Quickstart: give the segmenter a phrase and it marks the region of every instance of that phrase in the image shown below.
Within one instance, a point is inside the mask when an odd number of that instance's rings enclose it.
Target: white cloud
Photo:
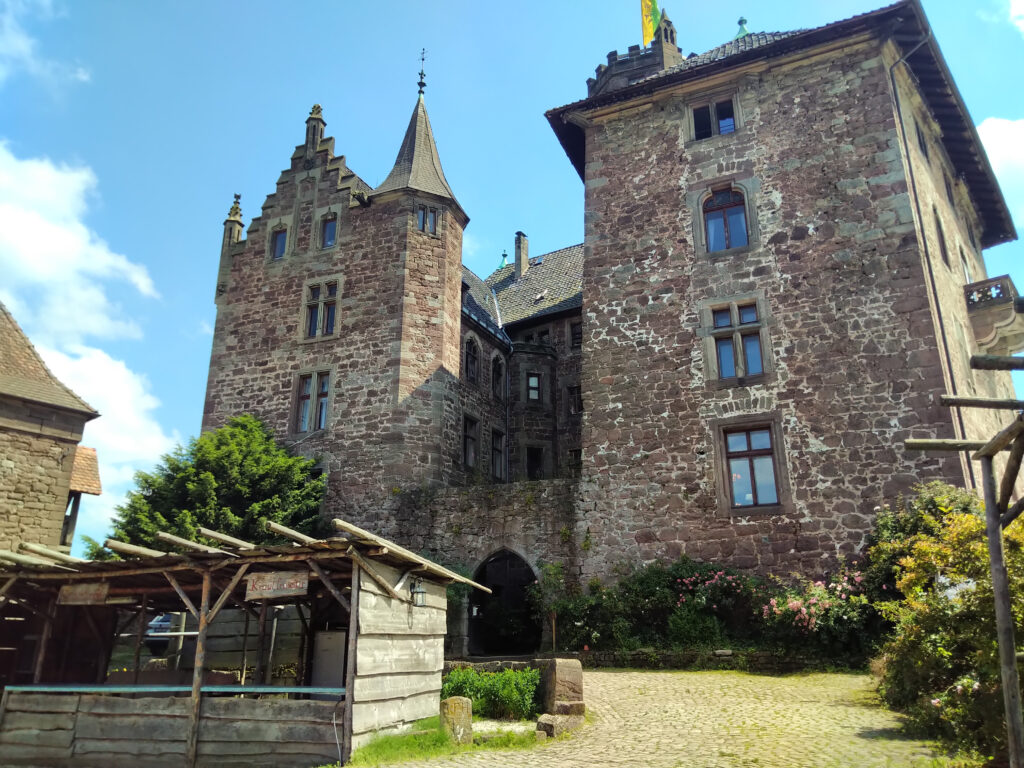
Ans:
[[[199,321],[199,335],[204,336],[208,336],[212,337],[214,333],[214,327],[207,320],[203,319]]]
[[[1009,14],[1010,20],[1024,35],[1024,0],[1010,0],[1009,7]]]
[[[991,117],[984,120],[978,127],[978,131],[1018,228],[1024,228],[1024,119],[1019,120]],[[1019,0],[1019,5],[1024,6],[1024,0]]]
[[[140,337],[140,328],[109,298],[103,283],[110,280],[126,281],[142,294],[151,297],[158,295],[146,268],[117,253],[82,221],[98,181],[90,168],[57,164],[46,158],[19,159],[4,142],[0,141],[0,274],[4,275],[0,296],[23,325],[33,329],[34,340],[48,344],[76,344],[87,338]]]
[[[113,290],[155,298],[158,294],[145,267],[116,252],[84,222],[98,182],[90,167],[64,165],[45,158],[19,159],[0,141],[0,295],[56,376],[102,414],[86,425],[83,444],[97,448],[104,494],[97,499],[89,496],[83,503],[78,532],[99,538],[106,534],[114,507],[122,501],[136,470],[150,468],[181,439],[176,433],[168,434],[156,418],[159,404],[146,377],[97,347],[95,342],[122,337],[141,337],[141,328],[119,308]]]
[[[133,484],[134,473],[140,469],[150,469],[182,439],[177,433],[167,434],[158,421],[155,413],[160,403],[152,393],[147,377],[132,370],[122,361],[114,359],[100,349],[81,346],[72,347],[64,351],[37,345],[38,350],[53,373],[100,413],[100,417],[87,424],[82,444],[97,448],[103,493],[99,498],[87,497],[83,500],[82,513],[76,533],[101,538],[108,532],[110,516]]]
[[[17,73],[23,72],[54,87],[66,82],[90,82],[91,76],[87,69],[79,65],[69,65],[42,55],[38,50],[37,42],[24,26],[27,19],[51,20],[55,15],[51,0],[0,0],[0,86]]]

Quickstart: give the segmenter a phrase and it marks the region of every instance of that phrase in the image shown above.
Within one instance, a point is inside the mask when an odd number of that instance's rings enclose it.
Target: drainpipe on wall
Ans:
[[[958,392],[947,334],[939,300],[934,270],[926,236],[924,216],[922,212],[904,119],[895,74],[896,67],[903,63],[932,37],[930,27],[926,35],[909,51],[889,67],[889,75],[900,132],[904,145],[909,179],[914,205],[921,230],[921,241],[924,252],[928,275],[929,289],[935,309],[946,367],[949,373],[951,395],[956,396]],[[959,439],[966,439],[966,430],[961,407],[955,407],[956,419],[954,427],[959,426]],[[976,489],[977,485],[971,461],[969,457],[966,461],[968,477],[972,489]]]

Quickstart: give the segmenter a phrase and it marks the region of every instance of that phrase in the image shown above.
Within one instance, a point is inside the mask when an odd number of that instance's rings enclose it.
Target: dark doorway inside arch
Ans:
[[[501,550],[488,558],[476,571],[473,579],[491,589],[492,595],[475,590],[470,597],[469,610],[469,651],[471,655],[514,655],[535,653],[540,645],[542,629],[540,622],[534,618],[528,602],[526,588],[535,581],[534,573],[524,559],[509,550]]]

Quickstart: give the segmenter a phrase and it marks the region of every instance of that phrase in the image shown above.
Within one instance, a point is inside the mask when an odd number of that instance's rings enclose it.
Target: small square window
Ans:
[[[541,402],[541,374],[537,373],[527,373],[527,400],[533,402]]]
[[[280,259],[284,256],[287,240],[287,234],[286,230],[278,230],[273,233],[271,239],[271,255],[274,260]]]
[[[545,329],[538,332],[538,343],[545,344],[550,344],[550,330]]]
[[[727,135],[736,131],[735,106],[732,98],[693,108],[693,122],[694,140],[701,140],[709,138],[715,135]]]
[[[753,323],[758,321],[757,309],[756,304],[751,304],[738,307],[740,324],[746,324]]]
[[[729,308],[713,309],[713,323],[715,328],[729,327],[732,325],[731,314]]]
[[[321,235],[321,244],[323,248],[331,247],[335,244],[336,238],[337,220],[334,218],[330,218],[323,221]]]

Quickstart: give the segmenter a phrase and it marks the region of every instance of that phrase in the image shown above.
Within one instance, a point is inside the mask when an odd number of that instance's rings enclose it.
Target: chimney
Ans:
[[[517,279],[521,277],[529,268],[528,245],[528,237],[522,232],[517,230],[515,240],[515,274]]]

